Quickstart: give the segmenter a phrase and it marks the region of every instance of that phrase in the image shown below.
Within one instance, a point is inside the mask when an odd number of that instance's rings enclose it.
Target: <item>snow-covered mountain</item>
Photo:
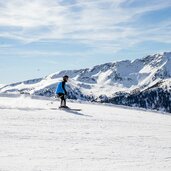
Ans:
[[[70,75],[70,80],[68,84],[69,98],[74,99],[88,100],[102,102],[108,102],[112,103],[146,108],[161,110],[171,112],[171,52],[165,52],[160,54],[150,55],[141,59],[137,59],[133,61],[127,60],[115,62],[107,63],[89,68],[77,70],[67,70],[55,73],[50,75],[43,78],[35,79],[16,83],[4,86],[0,88],[0,93],[23,93],[35,95],[48,96],[54,96],[55,89],[57,84],[61,79],[63,75]]]
[[[0,88],[4,86],[4,84],[0,84]]]

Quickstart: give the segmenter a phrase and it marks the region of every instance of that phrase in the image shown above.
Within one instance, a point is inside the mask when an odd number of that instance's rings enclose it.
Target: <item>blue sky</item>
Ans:
[[[15,82],[40,77],[47,75],[51,73],[66,69],[75,69],[91,67],[97,64],[125,59],[131,59],[140,58],[147,55],[165,51],[171,51],[171,0],[81,0],[5,0],[0,0],[0,84]]]

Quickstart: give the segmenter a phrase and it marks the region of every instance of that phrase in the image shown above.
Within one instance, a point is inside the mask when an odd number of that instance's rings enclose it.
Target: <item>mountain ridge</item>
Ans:
[[[16,93],[37,95],[46,96],[54,96],[55,89],[57,84],[61,79],[64,75],[69,75],[70,79],[68,86],[67,84],[68,93],[68,97],[72,99],[76,99],[110,103],[141,107],[166,111],[171,112],[171,72],[171,52],[166,52],[158,54],[150,55],[140,59],[130,60],[125,60],[113,62],[109,62],[104,64],[97,65],[93,67],[89,68],[74,70],[65,70],[55,73],[49,75],[43,78],[34,79],[16,83],[4,86],[0,88],[0,93]],[[146,99],[144,102],[143,99],[137,100],[139,96]],[[155,94],[157,94],[152,98],[152,102],[147,101]],[[162,100],[163,102],[159,104],[158,100]],[[160,97],[157,95],[160,94]]]

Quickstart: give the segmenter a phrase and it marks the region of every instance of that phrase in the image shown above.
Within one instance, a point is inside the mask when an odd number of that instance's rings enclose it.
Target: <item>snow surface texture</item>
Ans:
[[[113,107],[102,105],[75,103],[71,102],[67,104],[73,108],[81,108],[82,112],[68,112],[60,110],[53,110],[59,105],[59,101],[53,101],[46,99],[39,99],[23,96],[17,96],[10,97],[5,96],[0,98],[0,171],[88,171],[147,171],[171,171],[171,116],[164,114],[131,109],[127,108]]]
[[[169,104],[171,100],[171,52],[165,52],[160,54],[150,55],[146,57],[141,59],[137,59],[133,61],[125,60],[127,61],[121,61],[99,65],[89,69],[71,70],[62,71],[57,73],[52,74],[44,78],[35,79],[17,83],[11,84],[0,88],[0,93],[14,93],[47,96],[49,97],[54,96],[55,89],[57,84],[61,79],[64,75],[69,75],[70,79],[67,88],[69,92],[69,98],[74,99],[87,100],[103,102],[107,102],[109,101],[116,104],[120,104],[160,110],[171,112],[171,105]],[[132,97],[125,98],[119,101],[114,99],[119,93],[126,93],[129,95],[135,94],[136,97],[132,100]],[[142,101],[137,104],[136,103],[139,96],[139,92],[144,92]],[[157,94],[151,99],[155,102],[148,102],[149,96],[153,96],[153,94]],[[158,94],[162,92],[162,99],[159,99]],[[130,103],[135,100],[135,103]],[[169,98],[165,98],[166,95]]]
[[[0,84],[0,88],[4,87],[4,85],[2,84]]]

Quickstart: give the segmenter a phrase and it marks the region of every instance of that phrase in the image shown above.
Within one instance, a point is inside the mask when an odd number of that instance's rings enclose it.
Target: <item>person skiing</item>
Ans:
[[[63,81],[58,83],[56,90],[56,92],[57,96],[61,99],[61,103],[59,108],[68,108],[66,105],[66,100],[67,92],[65,88],[65,85],[69,78],[66,74],[63,78]]]

